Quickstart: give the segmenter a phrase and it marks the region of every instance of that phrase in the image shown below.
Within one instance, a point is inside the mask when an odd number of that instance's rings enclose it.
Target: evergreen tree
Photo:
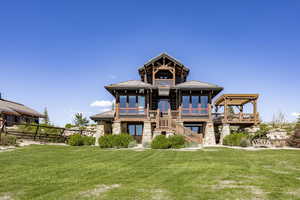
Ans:
[[[43,123],[49,125],[50,123],[50,121],[47,109],[46,107],[44,110],[44,111],[43,115],[44,113]]]
[[[84,117],[82,113],[76,113],[74,117],[74,123],[75,125],[80,127],[87,126],[89,122],[89,120],[85,117]]]

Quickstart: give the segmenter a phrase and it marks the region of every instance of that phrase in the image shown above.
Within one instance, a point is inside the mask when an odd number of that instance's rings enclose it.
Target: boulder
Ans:
[[[278,129],[273,129],[269,131],[268,131],[266,135],[268,139],[275,140],[282,140],[287,139],[289,138],[288,134],[286,130],[277,128]]]

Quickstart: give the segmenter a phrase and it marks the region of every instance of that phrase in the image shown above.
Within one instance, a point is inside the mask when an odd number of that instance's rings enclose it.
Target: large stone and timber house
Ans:
[[[163,53],[147,62],[142,67],[138,69],[140,80],[132,80],[105,86],[106,90],[114,96],[115,100],[115,108],[110,111],[91,116],[91,119],[97,122],[98,135],[127,133],[131,135],[140,143],[150,142],[156,135],[165,134],[179,134],[184,136],[187,140],[214,146],[218,141],[222,142],[222,138],[226,135],[230,133],[230,125],[245,127],[256,125],[259,123],[259,116],[257,110],[258,94],[225,94],[214,100],[224,88],[217,85],[199,81],[189,81],[188,76],[191,70],[180,62],[167,54]],[[253,105],[253,113],[244,113],[243,110],[244,105],[250,103]],[[237,114],[233,108],[238,109]]]

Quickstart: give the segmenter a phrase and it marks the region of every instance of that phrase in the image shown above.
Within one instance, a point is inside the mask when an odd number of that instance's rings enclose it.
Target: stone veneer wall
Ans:
[[[150,121],[146,121],[144,122],[143,131],[143,136],[142,141],[143,145],[144,143],[148,143],[152,141],[152,128],[151,123]]]
[[[112,125],[112,134],[121,134],[121,122],[119,121],[114,121]]]
[[[215,137],[214,126],[213,122],[207,122],[206,125],[205,129],[204,142],[205,145],[214,145],[216,144]]]
[[[95,130],[96,132],[94,136],[95,138],[95,146],[99,146],[98,139],[99,141],[99,138],[105,134],[105,125],[103,124],[97,124]]]

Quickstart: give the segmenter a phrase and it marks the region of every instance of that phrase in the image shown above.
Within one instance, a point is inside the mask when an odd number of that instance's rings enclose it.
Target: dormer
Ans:
[[[151,84],[154,86],[168,86],[170,87],[180,83],[182,83],[186,81],[189,71],[189,69],[184,66],[184,65],[174,58],[165,53],[163,53],[158,56],[152,59],[139,69],[139,73],[143,82]]]

